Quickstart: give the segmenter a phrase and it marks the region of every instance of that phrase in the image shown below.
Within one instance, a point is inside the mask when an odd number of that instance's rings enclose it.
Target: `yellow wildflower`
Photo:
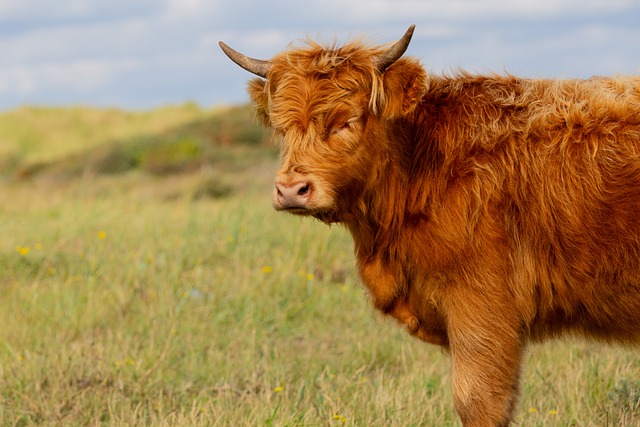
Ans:
[[[285,389],[281,386],[277,386],[279,387],[275,387],[273,391],[277,393],[283,392],[284,390]]]
[[[97,237],[102,240],[106,238],[107,235],[105,231],[100,230],[99,232],[98,230]]]
[[[344,424],[346,423],[346,418],[343,416],[338,414],[334,414],[332,417],[332,419],[340,422]]]
[[[18,253],[23,256],[26,256],[30,251],[31,250],[29,246],[16,246],[15,248]]]
[[[126,358],[124,359],[115,361],[114,363],[115,367],[119,368],[125,365],[132,366],[136,365],[135,364],[134,360],[131,358]]]
[[[272,272],[272,267],[270,266],[266,266],[262,267],[262,272],[264,273],[268,273]]]

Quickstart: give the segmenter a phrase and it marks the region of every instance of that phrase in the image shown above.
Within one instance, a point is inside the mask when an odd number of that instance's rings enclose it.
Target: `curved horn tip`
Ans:
[[[407,36],[410,37],[412,36],[416,27],[415,23],[409,26],[409,27],[405,33],[405,36],[404,34],[403,38]]]
[[[232,49],[222,41],[219,41],[219,46],[226,56],[233,60],[231,57],[230,52]]]
[[[414,32],[416,26],[413,23],[406,31],[402,38],[395,43],[384,53],[374,59],[376,66],[380,72],[383,72],[403,55],[408,47]]]
[[[228,57],[235,63],[242,68],[260,77],[266,78],[271,68],[271,63],[267,61],[251,58],[235,50],[222,41],[219,41],[219,46]]]

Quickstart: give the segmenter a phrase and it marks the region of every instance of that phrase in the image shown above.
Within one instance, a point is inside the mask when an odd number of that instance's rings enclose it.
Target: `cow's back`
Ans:
[[[596,78],[585,80],[524,80],[511,77],[458,76],[452,79],[433,80],[431,91],[425,99],[424,110],[435,119],[423,121],[437,124],[434,131],[424,131],[440,144],[443,161],[441,178],[456,182],[441,186],[444,190],[466,185],[465,194],[473,194],[466,209],[479,211],[475,217],[498,215],[513,271],[512,284],[534,339],[554,334],[568,326],[577,332],[625,341],[640,340],[640,77]],[[445,190],[439,197],[449,198]]]

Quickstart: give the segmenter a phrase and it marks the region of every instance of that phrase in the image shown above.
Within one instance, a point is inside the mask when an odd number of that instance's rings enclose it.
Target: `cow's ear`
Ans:
[[[417,60],[409,59],[401,59],[387,69],[382,76],[382,95],[379,99],[378,104],[378,111],[381,116],[389,119],[398,118],[413,112],[420,102],[428,88],[428,81],[426,73],[423,68]]]
[[[268,101],[266,80],[257,78],[251,80],[248,85],[248,92],[251,99],[256,107],[256,112],[257,116],[261,121],[265,127],[269,127],[271,125],[268,113]]]

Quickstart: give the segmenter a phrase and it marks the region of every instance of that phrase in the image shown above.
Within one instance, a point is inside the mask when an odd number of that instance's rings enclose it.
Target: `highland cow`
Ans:
[[[376,308],[393,317],[418,339],[447,348],[452,359],[454,404],[465,426],[505,426],[511,422],[518,393],[521,362],[526,344],[566,333],[627,344],[640,342],[640,76],[562,80],[525,79],[507,75],[474,75],[461,71],[452,76],[427,74],[417,59],[402,57],[414,32],[412,25],[401,40],[391,46],[369,47],[357,41],[343,46],[321,46],[311,41],[283,52],[268,61],[249,58],[220,43],[226,54],[243,68],[261,77],[250,82],[248,90],[262,120],[281,137],[281,165],[275,180],[273,200],[275,209],[344,225],[353,236],[358,270]]]

